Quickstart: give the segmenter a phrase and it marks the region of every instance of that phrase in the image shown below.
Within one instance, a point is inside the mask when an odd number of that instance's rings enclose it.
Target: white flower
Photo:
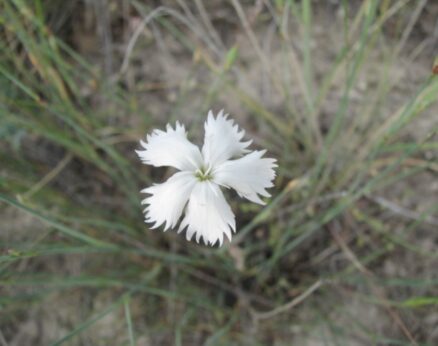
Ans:
[[[186,240],[191,240],[194,235],[198,243],[201,237],[206,244],[213,245],[218,241],[222,246],[224,233],[231,242],[231,233],[236,231],[234,215],[219,186],[233,189],[242,197],[259,204],[265,205],[259,196],[270,197],[266,189],[273,186],[272,182],[275,176],[276,159],[264,158],[265,150],[250,152],[247,148],[252,141],[243,142],[244,132],[239,130],[238,126],[221,111],[216,118],[210,110],[205,126],[205,136],[202,151],[188,140],[184,126],[177,122],[175,128],[167,125],[166,131],[154,130],[141,144],[144,149],[136,151],[142,162],[156,167],[169,166],[180,170],[163,183],[141,190],[150,195],[141,202],[145,205],[145,222],[154,224],[152,228],[157,228],[164,224],[164,230],[175,228],[184,210],[184,217],[178,229],[178,234],[186,228]]]

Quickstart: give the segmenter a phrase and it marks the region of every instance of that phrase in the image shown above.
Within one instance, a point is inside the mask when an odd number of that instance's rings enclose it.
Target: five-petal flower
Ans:
[[[213,245],[218,242],[222,246],[224,233],[231,242],[231,234],[236,230],[234,215],[219,186],[233,189],[242,197],[259,204],[265,205],[259,196],[270,197],[266,189],[273,186],[272,182],[275,177],[276,160],[271,158],[262,158],[266,150],[250,152],[247,148],[252,141],[242,141],[244,133],[222,110],[215,118],[210,110],[205,126],[205,136],[202,151],[188,140],[184,126],[177,122],[175,128],[167,125],[166,131],[156,130],[146,137],[146,142],[139,141],[144,150],[136,151],[143,163],[157,167],[168,166],[180,170],[163,183],[141,190],[150,195],[141,202],[145,205],[145,222],[154,224],[152,228],[157,228],[164,224],[164,230],[175,228],[184,211],[184,215],[177,232],[179,233],[186,229],[186,240],[191,240],[194,235],[198,243],[202,237],[205,244]]]

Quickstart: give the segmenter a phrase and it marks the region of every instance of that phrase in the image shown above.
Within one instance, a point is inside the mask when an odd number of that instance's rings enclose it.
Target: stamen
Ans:
[[[212,173],[211,175],[210,173],[211,168],[206,170],[203,166],[195,171],[195,177],[200,181],[208,181],[213,179]]]

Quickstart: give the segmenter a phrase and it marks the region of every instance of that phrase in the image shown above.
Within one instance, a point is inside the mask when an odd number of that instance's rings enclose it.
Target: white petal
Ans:
[[[198,148],[187,139],[186,132],[184,126],[177,122],[174,130],[168,123],[166,131],[158,130],[154,130],[151,135],[147,135],[147,142],[139,141],[145,150],[138,150],[136,151],[143,163],[155,166],[155,167],[166,166],[174,167],[180,170],[195,170],[202,165],[202,157]]]
[[[216,167],[213,173],[213,179],[217,184],[235,189],[240,196],[244,197],[253,202],[264,205],[265,204],[258,195],[266,197],[271,196],[265,189],[273,186],[273,180],[275,177],[275,173],[274,169],[276,160],[271,158],[262,158],[266,151],[254,151],[240,159],[227,161]]]
[[[223,115],[223,111],[220,112],[215,119],[213,113],[209,111],[207,120],[205,123],[205,136],[202,151],[204,157],[205,163],[211,167],[221,163],[231,158],[238,157],[249,151],[246,148],[250,145],[251,141],[241,142],[244,135],[244,131],[239,131],[238,125],[235,125],[233,120],[227,118],[228,115]]]
[[[197,183],[193,190],[188,203],[184,218],[181,224],[178,233],[187,227],[186,237],[189,241],[195,233],[196,235],[196,240],[198,243],[202,236],[205,244],[214,245],[219,239],[219,245],[223,244],[223,233],[231,240],[231,230],[235,232],[235,220],[233,212],[225,199],[218,185],[207,181]]]
[[[156,228],[165,223],[165,230],[175,227],[197,181],[192,172],[177,172],[165,182],[161,184],[157,184],[143,190],[141,192],[150,194],[151,195],[143,200],[141,204],[147,204],[145,211],[145,222],[150,223],[155,223],[152,228]]]

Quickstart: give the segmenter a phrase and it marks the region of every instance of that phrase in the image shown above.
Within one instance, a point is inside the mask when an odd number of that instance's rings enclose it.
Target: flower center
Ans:
[[[195,177],[200,181],[208,181],[213,179],[213,176],[210,171],[212,170],[210,168],[206,169],[205,167],[200,167],[202,168],[197,169],[195,173]]]

